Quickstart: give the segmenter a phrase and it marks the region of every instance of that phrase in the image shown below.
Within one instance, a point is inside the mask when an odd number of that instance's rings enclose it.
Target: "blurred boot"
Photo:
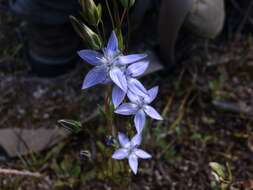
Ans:
[[[172,65],[176,63],[175,56],[175,48],[178,41],[179,35],[183,31],[186,37],[191,38],[191,36],[195,36],[200,37],[206,39],[213,39],[219,34],[222,29],[225,17],[224,2],[223,0],[162,0],[159,21],[158,26],[160,42],[160,50],[162,58],[169,64]],[[182,46],[185,47],[187,46],[187,40],[182,40]],[[188,45],[190,45],[195,41],[188,41]]]
[[[33,73],[37,74],[38,76],[45,77],[52,77],[60,75],[65,73],[70,70],[74,68],[77,58],[76,50],[79,44],[79,40],[72,28],[72,26],[68,24],[57,25],[55,26],[51,25],[37,24],[29,23],[26,30],[27,38],[27,55]]]
[[[25,29],[26,51],[29,62],[33,73],[42,77],[54,77],[65,73],[69,70],[73,68],[77,60],[76,51],[79,44],[79,40],[69,21],[69,15],[74,14],[78,12],[78,2],[73,0],[42,0],[44,1],[36,0],[13,0],[9,2],[14,13],[24,19],[27,24]]]
[[[175,47],[179,32],[187,15],[190,11],[192,7],[192,0],[188,1],[189,0],[163,0],[161,4],[160,14],[159,19],[158,27],[160,44],[160,50],[162,59],[168,63],[168,64],[173,65],[175,62]]]
[[[64,24],[64,23],[68,22],[69,18],[69,15],[74,14],[78,14],[79,4],[78,5],[78,0],[9,0],[9,2],[10,6],[14,13],[21,17],[27,21],[39,24],[58,25]]]

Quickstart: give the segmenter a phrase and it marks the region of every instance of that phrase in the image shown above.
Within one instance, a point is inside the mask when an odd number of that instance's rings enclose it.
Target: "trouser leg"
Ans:
[[[68,22],[68,18],[70,14],[76,14],[78,11],[79,6],[77,0],[10,0],[10,5],[12,9],[17,15],[22,17],[28,21],[31,22],[49,25],[59,25]]]
[[[32,70],[36,74],[43,76],[54,76],[62,74],[71,68],[73,68],[76,60],[76,51],[79,41],[69,22],[69,15],[77,14],[79,9],[78,5],[78,1],[74,0],[12,0],[10,3],[11,7],[15,14],[24,19],[27,23],[26,31],[27,45],[27,53]]]

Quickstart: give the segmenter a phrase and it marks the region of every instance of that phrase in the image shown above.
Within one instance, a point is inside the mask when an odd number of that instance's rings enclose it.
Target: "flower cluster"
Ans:
[[[149,105],[156,97],[158,93],[158,87],[154,87],[149,90],[147,90],[137,78],[141,76],[147,69],[150,63],[146,60],[147,56],[146,54],[137,54],[125,55],[119,50],[117,38],[115,32],[112,32],[106,48],[102,49],[102,53],[92,50],[82,50],[78,52],[79,56],[88,63],[95,67],[89,71],[84,80],[82,89],[86,89],[99,84],[106,84],[111,83],[113,84],[112,97],[112,101],[115,109],[115,113],[128,116],[130,115],[134,115],[134,122],[137,133],[130,142],[127,137],[120,132],[118,136],[121,148],[115,151],[113,158],[118,160],[128,158],[130,167],[135,174],[137,173],[138,163],[138,158],[147,159],[152,157],[149,154],[137,148],[141,143],[141,134],[144,128],[146,121],[146,115],[157,120],[163,120],[160,115],[153,107]],[[126,96],[130,102],[124,102]]]

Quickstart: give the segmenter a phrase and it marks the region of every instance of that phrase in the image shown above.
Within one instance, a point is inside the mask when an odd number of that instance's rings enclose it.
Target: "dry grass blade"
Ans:
[[[28,171],[21,171],[13,169],[4,169],[0,168],[0,176],[3,175],[7,175],[22,176],[33,177],[38,178],[42,178],[43,176],[39,173],[35,173]]]

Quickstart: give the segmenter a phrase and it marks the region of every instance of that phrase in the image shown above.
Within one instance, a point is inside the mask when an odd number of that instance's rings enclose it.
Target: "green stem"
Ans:
[[[100,20],[100,22],[102,26],[102,30],[104,42],[106,41],[105,29],[104,24],[102,20]]]
[[[131,175],[131,171],[127,172],[129,173],[129,179],[128,190],[132,190],[132,182]]]
[[[126,13],[127,13],[127,9],[125,8],[121,17],[120,22],[120,28],[122,26]]]
[[[126,51],[128,48],[131,35],[131,29],[130,22],[129,13],[129,9],[127,9],[127,25],[128,29],[126,41],[126,46],[125,44],[126,47]]]
[[[99,22],[95,27],[100,39],[102,40],[102,46],[104,46],[104,39],[101,34],[99,27]]]
[[[111,133],[113,137],[116,137],[116,130],[113,119],[113,110],[111,110],[110,98],[111,94],[111,86],[108,86],[106,93],[105,102],[105,111],[107,118],[106,117],[107,121],[107,125],[110,130],[110,134]]]
[[[111,157],[111,170],[112,174],[111,172],[113,179],[115,176],[114,172],[115,174],[114,169],[114,161]]]
[[[118,7],[117,0],[113,0],[113,5],[114,9],[115,17],[117,28],[118,29],[120,29],[121,25],[120,24],[120,19]]]
[[[113,29],[115,28],[115,24],[114,21],[110,7],[109,2],[108,4],[108,0],[105,0],[107,9],[111,20],[111,22]]]

